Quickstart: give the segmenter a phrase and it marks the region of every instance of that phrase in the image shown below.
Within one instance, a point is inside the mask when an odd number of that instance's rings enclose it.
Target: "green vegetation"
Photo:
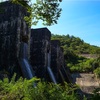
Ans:
[[[60,2],[62,2],[62,0],[36,0],[36,2],[34,3],[31,2],[31,0],[24,0],[26,1],[22,0],[9,0],[14,3],[19,4],[27,9],[27,10],[30,14],[30,16],[25,16],[25,19],[27,23],[31,26],[32,24],[35,25],[37,24],[39,20],[42,20],[44,25],[48,25],[57,24],[57,21],[60,16],[61,12],[62,9],[60,8],[59,7]]]
[[[60,84],[56,84],[43,82],[36,78],[34,78],[30,80],[28,80],[21,78],[15,82],[15,74],[9,83],[9,81],[8,78],[4,78],[4,79],[2,82],[0,79],[0,100],[79,100],[79,97],[74,91],[79,87],[75,86],[69,85],[66,83],[65,82],[65,86],[61,86]],[[33,87],[33,85],[37,80],[37,86],[35,87]]]
[[[95,69],[94,72],[97,78],[100,78],[100,67],[99,67]]]
[[[50,83],[44,82],[39,79],[35,78],[29,79],[31,80],[24,79],[20,77],[17,81],[15,81],[16,75],[14,75],[11,80],[10,82],[8,78],[4,78],[2,82],[2,80],[0,80],[0,100],[80,100],[80,97],[83,100],[87,100],[87,99],[85,96],[81,97],[83,96],[76,94],[78,93],[74,91],[77,91],[78,87],[79,86],[72,85],[65,83],[65,85],[63,86],[59,84]],[[95,89],[94,93],[89,100],[99,100],[100,96],[100,92],[99,94],[100,88],[96,88],[98,89]],[[34,85],[34,84],[36,84],[35,88]]]
[[[73,63],[67,63],[67,65],[70,69],[72,72],[78,72],[76,71],[81,72],[92,72],[97,76],[95,77],[100,78],[100,57],[94,59],[92,58],[88,58],[90,59],[85,58],[83,59],[79,59],[78,58],[77,63],[71,64]],[[79,56],[79,58],[80,58],[80,57]]]
[[[72,72],[94,72],[97,77],[100,77],[100,59],[99,55],[97,58],[86,58],[79,55],[82,54],[93,54],[100,55],[100,47],[90,45],[84,42],[84,41],[77,37],[66,35],[53,35],[52,33],[52,38],[50,39],[55,40],[59,40],[61,43],[61,47],[63,47],[64,51],[64,55],[66,66],[68,66]]]
[[[50,39],[55,40],[57,40],[55,39],[60,40],[61,44],[61,47],[63,47],[65,54],[67,51],[72,52],[76,54],[100,54],[100,47],[94,46],[89,45],[91,44],[86,43],[78,37],[76,37],[68,35],[56,35],[52,34],[52,38]]]
[[[92,96],[91,100],[99,100],[100,98],[100,88],[96,88],[98,89],[95,89],[93,93],[95,94]]]
[[[76,71],[81,72],[89,72],[93,71],[92,61],[93,63],[94,59],[85,59],[83,60],[77,60],[80,61],[76,64],[72,65],[70,69],[72,70],[70,71],[78,72]]]
[[[36,0],[36,2],[34,3],[31,2],[31,0],[7,0],[9,1],[16,4],[23,6],[27,11],[29,13],[28,16],[24,16],[25,21],[30,25],[28,26],[35,25],[37,24],[39,20],[43,21],[43,25],[47,25],[49,26],[55,24],[57,24],[57,21],[60,16],[62,10],[63,9],[59,8],[59,6],[62,1],[63,0]],[[1,4],[3,1],[0,1]],[[1,13],[1,8],[0,11]]]

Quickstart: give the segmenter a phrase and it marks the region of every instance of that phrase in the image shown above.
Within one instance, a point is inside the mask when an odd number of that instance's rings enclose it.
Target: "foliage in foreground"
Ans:
[[[42,82],[38,79],[34,78],[30,80],[28,80],[21,78],[15,82],[15,75],[10,82],[9,82],[8,78],[4,78],[4,80],[2,81],[0,81],[0,100],[79,100],[78,96],[74,93],[74,90],[78,88],[75,86],[76,87],[72,87],[66,83],[65,82],[65,86],[61,86],[60,84],[56,84],[50,83]],[[38,81],[37,86],[34,87],[34,83],[37,81]]]
[[[15,74],[11,80],[10,82],[7,77],[2,80],[4,81],[0,80],[0,100],[80,100],[80,96],[78,96],[75,92],[78,88],[77,86],[73,86],[69,84],[68,85],[65,81],[65,85],[63,86],[59,84],[50,83],[44,82],[39,79],[35,78],[33,78],[29,80],[21,78],[19,80],[15,81],[15,76],[16,76]],[[88,100],[98,100],[99,100],[100,96],[100,88],[99,88],[94,91],[94,94],[91,99]],[[87,100],[84,96],[82,100]]]

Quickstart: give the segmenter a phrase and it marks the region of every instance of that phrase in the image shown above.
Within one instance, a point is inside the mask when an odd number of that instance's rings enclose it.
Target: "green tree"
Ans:
[[[41,20],[42,20],[44,25],[48,25],[57,24],[57,21],[60,16],[61,12],[61,8],[59,8],[59,5],[62,0],[36,0],[36,2],[34,3],[31,2],[31,0],[8,0],[14,3],[20,4],[21,5],[26,8],[29,13],[30,13],[30,16],[25,16],[25,20],[31,25],[33,24],[36,25],[40,19]]]

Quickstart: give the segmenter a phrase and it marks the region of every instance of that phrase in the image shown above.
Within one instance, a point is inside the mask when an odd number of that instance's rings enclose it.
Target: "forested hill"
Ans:
[[[54,40],[60,40],[61,44],[61,48],[62,46],[64,48],[64,52],[69,51],[71,51],[76,54],[98,54],[99,53],[100,55],[100,47],[94,46],[87,43],[86,43],[78,37],[76,37],[68,35],[55,35],[53,33],[51,39]]]

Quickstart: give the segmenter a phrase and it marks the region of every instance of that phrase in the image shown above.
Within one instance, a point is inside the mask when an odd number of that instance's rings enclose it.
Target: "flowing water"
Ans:
[[[65,68],[66,67],[62,66],[62,70],[66,81],[69,83],[71,83],[72,79],[72,77],[70,75],[69,71],[67,69],[67,73]]]
[[[23,59],[23,61],[26,66],[25,66],[29,76],[29,78],[32,78],[33,76],[32,71],[30,67],[31,67],[26,59]]]
[[[61,77],[63,83],[65,80],[61,71],[59,69],[59,73]]]
[[[51,57],[50,58],[50,53],[48,53],[48,63],[47,70],[52,81],[53,82],[56,84],[57,84],[57,82],[52,71],[50,67]]]
[[[47,67],[48,72],[53,83],[57,84],[56,80],[52,71],[50,67]]]
[[[21,43],[21,58],[28,59],[28,47],[27,43]]]
[[[28,59],[28,47],[27,43],[22,43],[21,46],[21,50],[19,63],[21,67],[22,71],[23,74],[25,78],[30,79],[35,76],[35,75],[33,71],[32,66],[29,64]]]

